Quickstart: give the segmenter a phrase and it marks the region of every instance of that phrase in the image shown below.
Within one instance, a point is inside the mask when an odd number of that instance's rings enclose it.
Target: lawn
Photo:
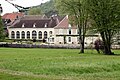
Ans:
[[[22,48],[0,48],[0,80],[120,80],[120,50],[114,50],[114,52],[118,55],[110,55],[112,56],[107,55],[97,54],[95,50],[87,50],[86,49],[85,54],[79,54],[78,55],[79,51],[78,49],[36,49],[30,48],[26,49]]]

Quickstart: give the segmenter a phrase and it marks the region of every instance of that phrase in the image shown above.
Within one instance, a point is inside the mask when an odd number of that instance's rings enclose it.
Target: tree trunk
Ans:
[[[80,53],[84,53],[84,40],[83,42],[82,40],[81,45]]]
[[[101,36],[103,41],[104,50],[103,53],[107,55],[114,55],[114,54],[111,50],[111,43],[109,39],[107,38],[105,38],[105,36],[104,32],[101,32]]]
[[[114,54],[111,50],[111,45],[108,41],[107,43],[104,43],[104,54],[109,55],[114,55]]]
[[[79,53],[84,53],[84,35],[83,36],[81,35],[82,32],[81,32],[81,28],[79,27],[79,42],[80,42],[80,52]],[[79,26],[79,25],[78,25]]]

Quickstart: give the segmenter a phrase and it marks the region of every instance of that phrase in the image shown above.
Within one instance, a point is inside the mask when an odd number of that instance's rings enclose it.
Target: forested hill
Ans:
[[[55,1],[51,0],[45,3],[42,3],[42,4],[32,8],[30,10],[28,13],[31,15],[39,15],[44,14],[49,17],[50,16],[53,14],[55,14],[59,12],[55,9],[54,2]]]

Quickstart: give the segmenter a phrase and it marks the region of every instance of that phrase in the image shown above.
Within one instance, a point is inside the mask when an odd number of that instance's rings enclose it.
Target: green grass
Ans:
[[[120,50],[114,50],[114,52],[118,55],[110,55],[112,56],[107,55],[97,54],[95,50],[87,50],[86,49],[85,54],[78,54],[79,52],[79,50],[75,49],[36,49],[28,48],[30,49],[18,48],[0,48],[0,80],[120,80]]]

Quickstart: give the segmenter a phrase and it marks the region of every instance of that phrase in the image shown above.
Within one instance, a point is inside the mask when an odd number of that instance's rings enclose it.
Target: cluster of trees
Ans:
[[[45,3],[43,3],[35,7],[31,8],[28,12],[29,15],[40,15],[44,14],[49,17],[53,14],[57,14],[56,13],[58,14],[58,12],[56,8],[55,7],[54,2],[55,1],[51,0]]]
[[[120,30],[120,0],[51,0],[47,2],[31,9],[30,9],[28,13],[31,15],[37,15],[46,14],[48,17],[52,15],[53,14],[66,14],[70,16],[70,23],[74,25],[77,25],[79,33],[79,41],[81,45],[80,52],[80,53],[84,53],[84,42],[86,33],[88,29],[96,30],[101,36],[103,41],[104,49],[104,54],[108,54],[109,55],[113,54],[111,50],[112,39],[115,34]],[[2,27],[0,30],[0,39],[2,39],[3,38],[2,33]],[[1,20],[0,22],[0,26],[2,26]]]
[[[5,39],[5,35],[3,27],[3,22],[1,16],[0,17],[0,41],[3,41]]]
[[[66,13],[74,17],[73,19],[72,17],[72,22],[78,26],[79,34],[79,38],[81,45],[80,53],[84,53],[84,42],[85,36],[87,29],[91,28],[92,26],[92,29],[97,31],[101,36],[103,41],[104,49],[104,54],[108,54],[109,55],[113,54],[111,50],[112,39],[116,32],[120,30],[120,0],[54,0],[55,2],[55,4],[58,10],[63,13]]]

